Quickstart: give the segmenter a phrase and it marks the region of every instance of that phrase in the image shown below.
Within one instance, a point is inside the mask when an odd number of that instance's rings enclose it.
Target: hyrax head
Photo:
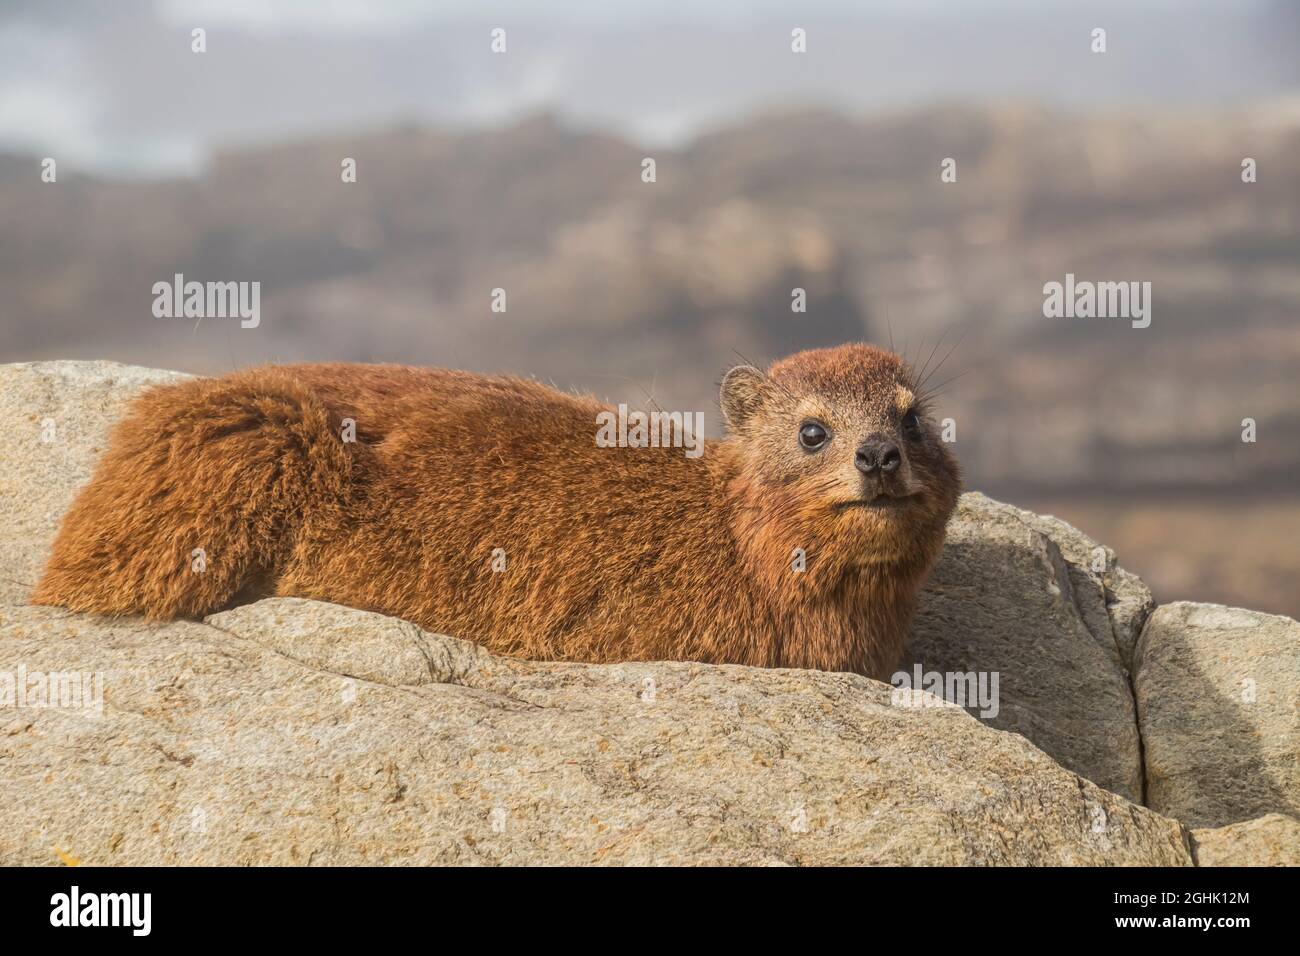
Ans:
[[[747,475],[772,490],[806,519],[860,523],[881,529],[943,527],[955,505],[960,486],[960,468],[940,437],[909,367],[895,354],[862,343],[801,352],[773,364],[766,373],[747,365],[731,369],[722,381],[720,402],[728,427],[739,443]]]

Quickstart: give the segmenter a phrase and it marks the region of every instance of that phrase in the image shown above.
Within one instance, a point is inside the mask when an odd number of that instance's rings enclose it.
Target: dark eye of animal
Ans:
[[[902,426],[905,433],[910,437],[915,437],[919,436],[921,431],[919,418],[915,409],[911,409],[902,417]]]
[[[830,432],[818,422],[809,421],[802,424],[799,430],[799,444],[807,451],[812,452],[821,449],[830,439]]]

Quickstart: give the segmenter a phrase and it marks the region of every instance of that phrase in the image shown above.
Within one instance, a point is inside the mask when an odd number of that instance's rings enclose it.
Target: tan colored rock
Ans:
[[[1271,814],[1260,818],[1213,829],[1195,829],[1191,831],[1193,853],[1199,866],[1300,866],[1300,820],[1280,814]]]
[[[708,862],[1187,863],[1189,850],[1180,826],[1076,779],[1023,740],[985,728],[953,708],[892,707],[887,687],[847,675],[667,664],[596,667],[511,661],[394,619],[315,602],[272,600],[210,617],[207,624],[95,620],[50,609],[0,608],[0,773],[0,862],[50,862],[55,849],[95,862]],[[1152,807],[1198,829],[1200,860],[1291,860],[1297,802],[1300,626],[1288,619],[1208,605],[1179,604],[1155,612],[1146,586],[1115,564],[1114,553],[1061,522],[970,494],[963,497],[941,562],[922,596],[910,661],[939,672],[999,673],[998,713],[988,724],[1020,733],[1069,770],[1136,802],[1144,792],[1137,714],[1146,743],[1146,796]],[[103,362],[51,362],[0,366],[0,403],[19,427],[17,440],[0,445],[0,604],[22,601],[40,571],[63,510],[90,473],[112,421],[140,389],[184,375]],[[102,673],[107,691],[105,712],[4,706],[5,680],[24,670]]]
[[[1115,663],[1115,646],[1125,646],[1150,604],[1150,594],[1138,580],[1115,566],[1112,554],[1063,523],[970,494],[963,497],[949,545],[922,602],[911,661],[942,671],[999,671],[1001,710],[991,725],[1020,732],[1072,770],[1133,800],[1141,800],[1140,756],[1127,681]],[[128,400],[146,385],[185,377],[179,374],[102,362],[45,362],[0,367],[4,405],[29,433],[29,441],[0,445],[0,556],[0,601],[22,601],[43,565],[59,519],[77,488],[88,478],[110,424]],[[41,443],[40,425],[47,417],[54,422],[53,443]],[[1101,553],[1107,571],[1098,575],[1087,568]]]
[[[0,365],[0,411],[10,430],[0,449],[0,603],[24,602],[46,560],[59,521],[77,489],[88,480],[93,465],[103,447],[110,424],[120,416],[127,401],[149,385],[187,378],[184,374],[105,362],[55,361]]]
[[[927,596],[918,624],[917,661],[940,670],[999,670],[1003,709],[992,725],[1020,731],[1071,769],[1134,800],[1140,798],[1138,751],[1124,679],[1116,673],[1108,649],[1113,626],[1129,616],[1108,613],[1102,577],[1085,570],[1081,563],[1094,559],[1097,546],[1066,525],[968,494],[954,525],[953,539]],[[60,516],[78,486],[88,478],[111,421],[129,398],[147,385],[182,377],[174,373],[104,363],[52,362],[2,367],[6,403],[33,432],[31,443],[7,446],[0,461],[0,487],[8,491],[0,548],[6,564],[0,599],[19,602],[40,571]],[[1150,596],[1139,583],[1120,594],[1139,605]],[[53,443],[40,443],[39,424],[47,418],[54,422]],[[390,661],[376,660],[379,675]]]
[[[1190,851],[1180,825],[1077,778],[1018,736],[990,730],[955,707],[892,707],[887,686],[852,675],[683,664],[575,665],[506,661],[463,642],[422,632],[391,618],[304,601],[273,599],[214,616],[213,624],[107,621],[46,608],[0,608],[0,672],[90,672],[104,675],[103,709],[30,707],[5,709],[0,738],[0,864],[48,864],[64,853],[89,864],[431,863],[992,864],[1190,864]]]
[[[1116,566],[1113,553],[1058,519],[1039,516],[971,492],[962,496],[939,563],[922,593],[905,671],[919,663],[925,672],[998,674],[998,714],[985,718],[990,726],[1021,733],[1067,768],[1138,803],[1142,798],[1142,756],[1136,716],[1126,666],[1130,645],[1153,601],[1141,581]]]
[[[1144,629],[1137,650],[1135,684],[1146,758],[1147,805],[1194,827],[1218,827],[1275,813],[1300,816],[1300,626],[1289,618],[1217,605],[1180,602],[1157,608]]]

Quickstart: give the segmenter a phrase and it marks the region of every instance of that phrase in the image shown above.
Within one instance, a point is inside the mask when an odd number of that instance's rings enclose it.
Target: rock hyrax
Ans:
[[[708,442],[698,458],[671,447],[602,447],[595,441],[604,404],[526,380],[411,367],[332,364],[261,368],[157,387],[140,396],[112,434],[108,449],[63,522],[34,601],[84,611],[166,618],[201,615],[269,595],[308,597],[394,615],[512,656],[577,661],[680,660],[849,671],[885,679],[901,656],[918,590],[938,554],[960,489],[959,469],[936,429],[910,370],[898,356],[870,346],[855,344],[794,354],[766,370],[740,366],[726,373],[719,396],[730,437]]]

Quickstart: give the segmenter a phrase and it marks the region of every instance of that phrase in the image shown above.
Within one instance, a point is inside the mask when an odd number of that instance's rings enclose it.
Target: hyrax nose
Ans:
[[[894,442],[885,440],[868,440],[861,445],[855,454],[855,465],[864,475],[873,476],[878,474],[889,475],[897,471],[900,466],[902,457],[900,449]]]

